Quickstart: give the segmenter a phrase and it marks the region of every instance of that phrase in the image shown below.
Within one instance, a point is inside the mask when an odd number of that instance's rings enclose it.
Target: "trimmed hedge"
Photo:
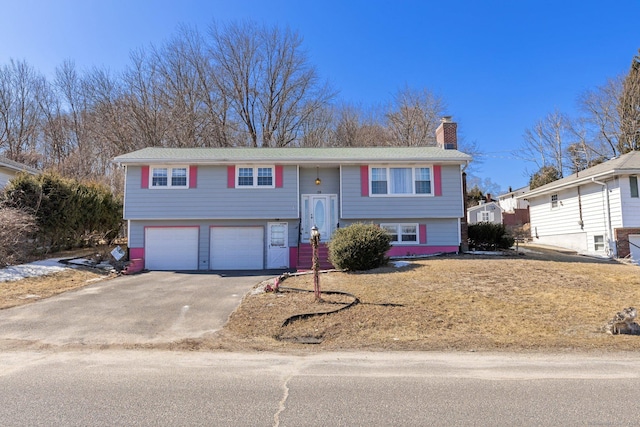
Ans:
[[[3,205],[21,210],[34,216],[39,230],[37,237],[38,243],[46,249],[57,250],[92,245],[105,240],[109,242],[117,236],[122,224],[122,204],[107,187],[96,183],[84,183],[69,179],[50,173],[46,173],[36,176],[21,174],[11,180],[1,197]]]
[[[363,271],[379,267],[384,265],[389,261],[385,254],[391,247],[390,243],[391,237],[386,231],[373,224],[358,223],[337,230],[328,244],[330,261],[336,268],[354,271]]]

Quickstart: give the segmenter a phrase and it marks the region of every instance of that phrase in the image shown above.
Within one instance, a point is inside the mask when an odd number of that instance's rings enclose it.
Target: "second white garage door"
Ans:
[[[263,269],[264,263],[264,231],[263,227],[212,227],[210,234],[210,269],[215,270],[259,270]]]
[[[199,227],[151,227],[145,229],[145,268],[151,270],[198,270],[198,247]]]

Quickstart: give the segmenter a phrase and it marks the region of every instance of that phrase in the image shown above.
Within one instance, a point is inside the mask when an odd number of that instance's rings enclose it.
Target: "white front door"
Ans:
[[[327,242],[330,238],[337,225],[337,195],[319,195],[303,195],[302,199],[303,213],[302,211],[303,222],[302,239],[307,242],[310,237],[310,231],[313,226],[317,227],[320,233],[320,238],[322,242]]]
[[[288,229],[288,223],[284,222],[280,222],[276,223],[268,223],[268,245],[267,268],[279,269],[289,267]]]

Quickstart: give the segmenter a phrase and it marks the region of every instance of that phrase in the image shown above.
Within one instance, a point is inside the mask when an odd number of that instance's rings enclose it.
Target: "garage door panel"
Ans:
[[[214,270],[258,270],[263,269],[264,261],[264,227],[212,227],[210,233],[210,268]]]
[[[199,231],[198,227],[150,227],[145,230],[145,268],[152,270],[198,270],[198,253]]]

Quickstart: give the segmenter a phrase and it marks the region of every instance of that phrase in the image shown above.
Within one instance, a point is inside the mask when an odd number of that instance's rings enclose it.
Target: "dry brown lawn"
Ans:
[[[610,336],[600,330],[617,311],[630,306],[640,307],[640,267],[536,249],[536,253],[514,256],[449,256],[417,261],[404,268],[385,268],[363,273],[328,273],[321,276],[321,290],[338,290],[354,294],[362,302],[341,312],[298,320],[282,328],[284,320],[295,314],[332,310],[350,301],[343,297],[325,297],[325,302],[315,303],[313,294],[287,291],[246,296],[241,305],[232,315],[224,330],[202,343],[203,347],[233,350],[243,349],[287,351],[310,350],[437,350],[476,351],[541,351],[640,350],[640,336]],[[313,286],[311,275],[287,278],[281,286],[311,290]],[[311,338],[321,342],[313,345],[299,343]]]
[[[104,279],[108,274],[97,269],[83,268],[70,268],[61,272],[43,276],[27,278],[15,281],[5,282],[0,282],[0,310],[33,302],[65,292],[86,286],[94,281]],[[102,249],[92,249],[86,248],[72,251],[58,252],[49,256],[53,258],[59,258],[81,256],[94,254],[97,252],[106,252]]]
[[[94,280],[99,280],[105,277],[105,274],[100,273],[86,269],[68,269],[64,271],[45,276],[27,278],[20,280],[8,282],[0,282],[0,309],[2,309],[25,304],[49,297],[85,286],[89,284]]]
[[[324,302],[314,302],[313,293],[284,290],[278,293],[247,294],[222,331],[209,336],[170,344],[172,349],[205,350],[305,352],[331,350],[548,351],[640,351],[640,336],[613,336],[603,333],[601,329],[616,312],[628,306],[640,307],[640,267],[609,261],[603,261],[534,248],[535,252],[517,256],[446,256],[411,262],[411,266],[400,268],[385,268],[363,273],[328,273],[320,275],[322,291],[334,290],[351,293],[359,298],[360,303],[339,312],[295,321],[282,328],[285,319],[297,314],[334,310],[352,302],[350,297],[323,294]],[[0,283],[0,309],[31,302],[84,286],[105,276],[99,272],[82,269],[71,269],[52,275]],[[312,290],[312,276],[307,275],[287,278],[281,287]],[[320,343],[312,345],[300,343],[311,339]]]

